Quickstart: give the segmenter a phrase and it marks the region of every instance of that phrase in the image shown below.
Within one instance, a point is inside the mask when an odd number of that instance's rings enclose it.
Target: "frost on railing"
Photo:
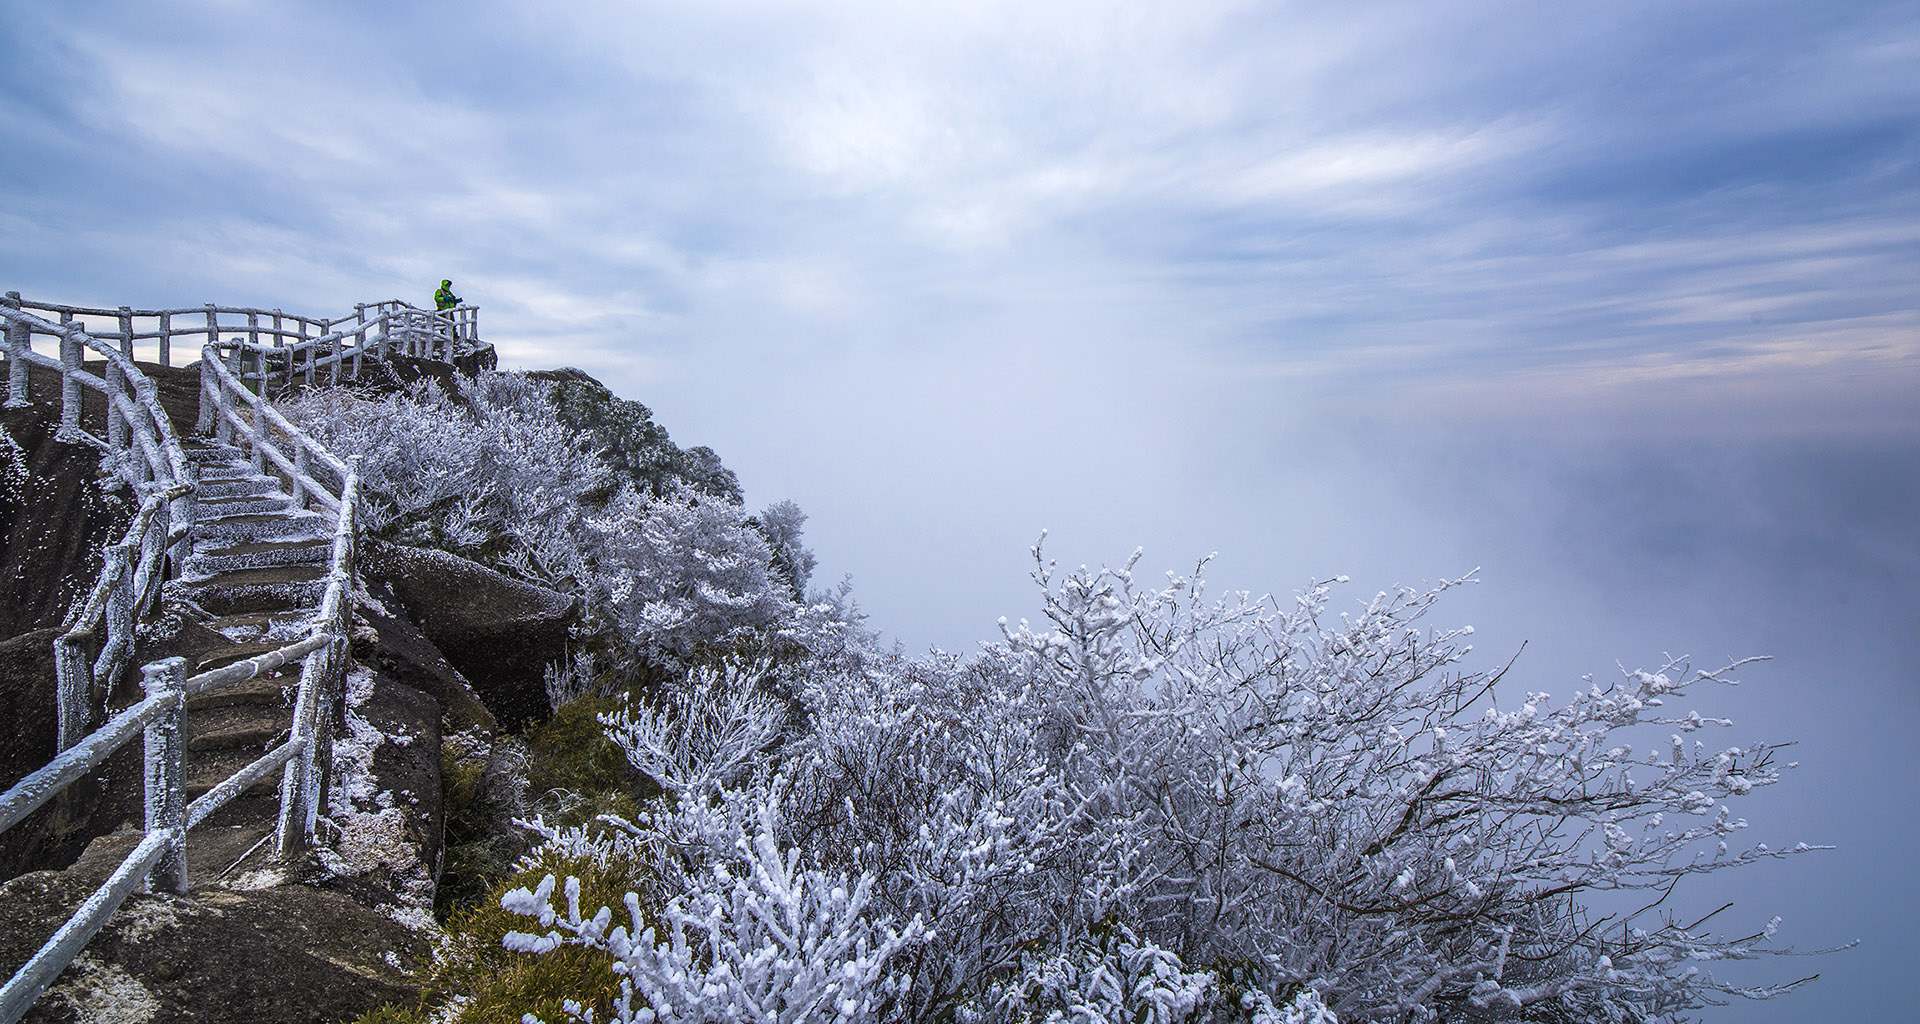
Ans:
[[[103,467],[141,503],[130,528],[120,542],[105,549],[101,572],[86,601],[69,612],[55,650],[61,749],[75,744],[88,722],[88,695],[96,682],[109,688],[131,659],[133,622],[155,599],[168,562],[178,567],[190,552],[190,532],[196,513],[194,476],[155,386],[126,352],[89,335],[69,312],[57,323],[28,312],[15,292],[0,300],[0,323],[4,323],[8,369],[8,408],[28,405],[28,366],[37,365],[61,375],[61,416],[56,438],[71,443],[87,443],[101,450]],[[102,395],[104,411],[98,435],[87,432],[81,416],[84,389]],[[35,335],[58,339],[58,360],[32,350]],[[89,349],[100,357],[99,373],[90,372],[82,357]],[[98,655],[86,653],[97,645]]]
[[[61,375],[61,440],[90,443],[103,451],[103,462],[142,502],[123,541],[104,549],[104,568],[86,601],[72,609],[55,647],[61,753],[0,796],[0,833],[12,826],[140,735],[145,749],[145,837],[122,864],[0,992],[0,1024],[16,1022],[136,887],[151,882],[183,894],[187,889],[185,846],[189,830],[275,770],[282,771],[276,848],[282,857],[295,856],[311,839],[330,766],[332,709],[342,698],[352,614],[359,473],[288,422],[266,399],[276,375],[283,383],[358,372],[363,361],[397,355],[448,359],[479,350],[476,309],[423,312],[397,300],[357,307],[354,316],[328,322],[267,311],[206,306],[203,310],[104,310],[30,303],[10,292],[0,304],[7,362],[7,407],[28,405],[28,366],[38,365]],[[336,516],[325,594],[306,640],[190,678],[177,657],[144,667],[145,698],[87,734],[92,688],[110,685],[132,656],[135,621],[150,607],[169,572],[177,574],[191,550],[195,479],[155,388],[133,359],[148,340],[156,362],[168,366],[177,339],[202,337],[200,431],[240,446],[260,473],[269,465],[285,479],[298,507],[319,506]],[[303,665],[289,738],[190,803],[185,802],[180,731],[187,698],[278,671],[297,660]],[[105,397],[104,438],[82,429],[82,388]],[[33,351],[35,335],[58,339],[59,359]],[[119,331],[89,334],[89,317],[114,318]],[[236,315],[246,317],[245,339],[221,340]],[[104,373],[92,374],[81,357],[88,348],[103,358]],[[175,316],[203,314],[203,326],[184,326]]]
[[[213,305],[147,310],[79,306],[34,302],[8,292],[8,306],[41,320],[77,326],[91,337],[110,343],[126,357],[171,366],[177,347],[192,355],[209,345],[245,353],[245,377],[267,379],[300,377],[313,384],[322,372],[337,380],[340,365],[349,365],[348,375],[357,372],[364,359],[395,355],[448,360],[485,348],[479,334],[477,306],[465,305],[446,310],[424,310],[397,299],[356,305],[354,313],[336,318],[307,317],[278,310]],[[24,366],[11,369],[17,378],[14,396],[24,396]]]

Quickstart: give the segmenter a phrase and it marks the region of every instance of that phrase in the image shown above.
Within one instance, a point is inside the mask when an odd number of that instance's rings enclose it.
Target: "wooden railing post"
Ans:
[[[86,736],[90,722],[90,703],[88,698],[92,677],[89,654],[84,645],[83,636],[70,633],[57,638],[54,642],[58,739],[58,748],[65,751]]]
[[[200,365],[200,394],[195,429],[196,433],[204,436],[213,433],[216,424],[215,415],[217,401],[216,394],[219,389],[211,364],[217,357],[217,351],[210,346],[203,349]]]
[[[251,446],[251,465],[255,474],[264,474],[266,466],[265,446],[271,440],[267,418],[263,413],[262,407],[266,401],[263,395],[252,405],[249,426],[249,442]]]
[[[184,707],[185,662],[176,656],[144,666],[142,686],[148,698],[164,695],[174,703],[170,713],[145,727],[145,803],[144,826],[149,834],[165,830],[171,834],[166,849],[154,866],[151,881],[181,895],[188,891],[185,845],[186,835],[183,758],[184,749],[180,734]]]
[[[170,366],[170,356],[171,312],[163,311],[158,314],[157,335],[157,363],[162,366]]]
[[[210,303],[206,306],[207,329],[206,346],[213,348],[217,353],[220,340],[217,307]]]
[[[129,436],[129,426],[115,399],[128,390],[125,372],[117,361],[108,359],[105,370],[106,391],[103,395],[107,425],[107,438],[109,446],[108,458],[124,457],[130,459],[134,455],[128,450]]]
[[[357,379],[361,369],[363,353],[368,341],[367,328],[366,303],[356,304],[356,321],[358,328],[355,333],[356,339],[353,357],[353,365],[352,376]]]
[[[106,547],[103,552],[110,580],[104,612],[105,632],[100,660],[95,665],[94,680],[105,684],[109,691],[116,682],[120,667],[132,652],[134,643],[133,607],[134,603],[133,552],[123,543]]]
[[[29,404],[28,363],[25,356],[31,347],[30,327],[23,322],[8,323],[5,334],[8,353],[9,377],[9,388],[5,406],[9,408],[19,408]],[[20,308],[21,298],[18,291],[10,291],[5,294],[4,305],[15,310]]]
[[[166,537],[169,548],[167,557],[172,567],[172,573],[177,574],[185,565],[192,552],[193,540],[193,530],[197,515],[197,486],[169,502]],[[197,467],[190,463],[186,467],[188,478],[175,481],[180,484],[197,485]]]
[[[292,859],[307,847],[317,810],[317,732],[323,712],[321,706],[326,680],[331,671],[332,649],[330,645],[309,655],[302,671],[302,680],[294,712],[290,738],[303,743],[301,753],[286,763],[283,773],[280,797],[280,814],[277,829],[277,853],[283,859]]]
[[[80,429],[81,385],[76,375],[82,371],[82,345],[80,340],[81,326],[72,322],[69,318],[64,322],[60,345],[62,382],[62,403],[61,424],[55,436],[68,441],[76,440]]]
[[[130,360],[134,358],[134,330],[132,310],[127,306],[122,306],[117,309],[122,341],[121,348],[123,354]]]
[[[234,428],[232,413],[233,398],[225,382],[218,382],[216,388],[216,404],[217,418],[216,439],[220,444],[232,444]],[[236,381],[239,381],[238,371],[239,353],[237,349],[227,357],[230,362],[229,370],[234,376]]]
[[[294,509],[304,509],[307,505],[307,488],[304,481],[310,474],[310,450],[303,444],[295,444],[295,470],[289,483]]]

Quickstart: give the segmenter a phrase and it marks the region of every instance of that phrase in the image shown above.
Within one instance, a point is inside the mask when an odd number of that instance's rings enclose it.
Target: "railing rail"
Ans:
[[[141,505],[122,541],[103,550],[103,567],[86,601],[69,612],[63,634],[55,643],[59,745],[62,750],[78,741],[89,719],[89,694],[96,683],[109,688],[129,664],[135,618],[153,602],[166,573],[164,559],[181,566],[190,552],[191,528],[196,512],[194,474],[153,383],[125,353],[90,335],[75,321],[53,322],[27,310],[31,307],[9,292],[0,302],[9,367],[8,408],[27,405],[28,366],[37,365],[60,374],[61,416],[56,438],[97,446],[114,478],[128,486]],[[82,423],[83,391],[99,392],[104,401],[104,438],[87,432]],[[58,359],[32,350],[35,336],[58,339]],[[101,374],[90,372],[82,357],[89,349],[100,357]],[[92,659],[85,651],[97,642],[100,654]]]
[[[173,311],[100,310],[24,302],[10,292],[0,307],[5,327],[9,406],[25,405],[28,364],[59,370],[62,382],[62,436],[98,444],[143,502],[124,540],[106,549],[105,567],[87,600],[70,612],[67,632],[56,642],[62,750],[53,761],[0,794],[0,832],[103,763],[139,733],[145,748],[145,836],[131,854],[34,957],[0,988],[0,1024],[15,1023],[135,888],[146,881],[187,892],[185,845],[189,830],[275,770],[282,771],[275,847],[284,859],[300,852],[311,840],[331,763],[333,709],[344,695],[357,547],[358,472],[285,419],[268,398],[275,359],[289,384],[298,372],[311,383],[323,366],[335,380],[346,361],[405,355],[455,356],[478,348],[477,310],[423,311],[396,300],[356,307],[354,317],[328,321],[206,306],[198,430],[243,448],[258,473],[270,465],[285,478],[298,506],[318,505],[336,516],[326,587],[308,638],[265,654],[190,677],[177,657],[143,667],[145,698],[83,737],[94,683],[110,683],[131,656],[134,621],[166,577],[165,554],[177,573],[191,547],[194,475],[151,384],[133,361],[139,317],[157,317],[160,363],[169,361],[174,338],[195,331],[169,331]],[[187,698],[279,670],[297,659],[302,667],[290,737],[192,802],[185,803],[181,729]],[[80,430],[80,388],[99,390],[108,398],[106,440]],[[116,349],[88,334],[80,318],[112,313],[122,326]],[[222,341],[222,315],[246,315],[250,341]],[[90,347],[107,360],[104,377],[86,372],[79,353]],[[35,334],[59,337],[59,360],[32,351]],[[85,651],[102,626],[106,635],[91,665]],[[243,379],[250,362],[257,391]],[[277,344],[258,344],[261,331]]]
[[[278,367],[288,358],[287,349],[299,351],[345,349],[357,368],[361,355],[401,348],[400,355],[446,358],[481,348],[477,306],[463,305],[444,311],[423,310],[399,299],[356,305],[354,313],[332,319],[291,314],[279,309],[213,305],[159,309],[90,307],[25,300],[9,292],[12,308],[62,325],[77,324],[91,337],[110,342],[126,356],[172,366],[177,348],[195,354],[207,345],[243,345],[268,352],[266,361]],[[337,361],[322,358],[316,369]]]

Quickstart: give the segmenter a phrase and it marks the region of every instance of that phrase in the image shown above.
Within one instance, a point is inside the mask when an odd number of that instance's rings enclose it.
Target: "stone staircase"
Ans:
[[[332,525],[329,517],[297,507],[278,478],[257,473],[241,450],[204,441],[188,441],[187,452],[201,482],[192,553],[178,578],[167,585],[170,599],[196,607],[210,616],[202,625],[226,638],[227,644],[198,653],[186,671],[191,675],[265,653],[305,636],[324,591]],[[189,699],[183,726],[187,800],[195,799],[287,737],[301,668],[298,661],[277,673]],[[276,820],[278,773],[274,773],[216,814],[208,825],[243,830],[254,844],[271,834]]]

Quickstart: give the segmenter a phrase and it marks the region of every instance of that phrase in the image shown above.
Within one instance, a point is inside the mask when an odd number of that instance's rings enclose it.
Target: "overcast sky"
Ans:
[[[1502,662],[1525,641],[1524,688],[1566,694],[1580,679],[1691,652],[1701,663],[1769,653],[1739,690],[1703,696],[1738,720],[1735,739],[1798,738],[1802,768],[1749,809],[1757,839],[1841,846],[1696,893],[1736,900],[1741,927],[1783,914],[1782,938],[1805,949],[1861,938],[1862,949],[1770,970],[1827,977],[1786,1001],[1716,1014],[1715,1021],[1889,1020],[1907,1017],[1920,891],[1909,874],[1920,820],[1912,746],[1920,686],[1920,10],[1868,2],[958,3],[257,4],[0,4],[0,285],[43,300],[106,305],[248,304],[331,315],[454,279],[509,367],[579,366],[652,409],[678,442],[716,448],[757,505],[790,496],[808,510],[821,583],[849,574],[874,625],[913,648],[963,649],[1038,607],[1023,573],[1042,528],[1053,558],[1180,569],[1215,551],[1214,586],[1285,593],[1326,575],[1352,574],[1352,597],[1479,569],[1482,582],[1440,610],[1446,624],[1473,622],[1485,658]]]

